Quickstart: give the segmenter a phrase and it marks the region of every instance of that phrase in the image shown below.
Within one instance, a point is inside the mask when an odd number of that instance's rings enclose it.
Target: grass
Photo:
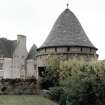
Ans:
[[[31,95],[0,95],[0,105],[58,105],[53,102],[45,98],[39,96]]]

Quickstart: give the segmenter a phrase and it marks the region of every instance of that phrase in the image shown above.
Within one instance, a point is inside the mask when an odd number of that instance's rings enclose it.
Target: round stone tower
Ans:
[[[81,57],[86,61],[88,62],[91,61],[96,58],[97,60],[98,55],[96,53],[97,49],[91,42],[84,31],[80,23],[74,14],[67,8],[61,14],[56,21],[52,29],[47,38],[40,48],[38,50],[37,60],[38,64],[37,64],[40,69],[41,69],[40,67],[44,68],[46,64],[45,60],[48,55],[51,55],[59,57],[65,59],[69,59],[74,57],[78,58],[82,58]]]

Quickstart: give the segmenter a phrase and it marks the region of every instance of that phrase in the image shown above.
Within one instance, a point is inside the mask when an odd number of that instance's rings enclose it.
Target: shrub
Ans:
[[[49,89],[51,87],[59,86],[59,63],[60,63],[58,59],[56,58],[48,58],[47,61],[47,65],[49,66],[47,66],[43,77],[40,78],[39,83],[39,87],[42,89]]]
[[[1,90],[3,92],[5,92],[7,89],[7,87],[2,87]]]
[[[77,66],[74,66],[70,69],[72,70],[67,72],[70,74],[66,79],[66,75],[64,80],[60,80],[62,81],[61,84],[62,85],[66,88],[65,91],[66,97],[65,102],[66,103],[62,105],[104,105],[105,101],[104,98],[105,100],[105,63],[99,62],[95,63],[89,64],[80,64],[82,65],[74,64]]]
[[[52,87],[54,88],[50,88],[49,91],[50,91],[49,94],[49,98],[53,100],[59,102],[60,101],[62,100],[60,100],[64,93],[64,91],[62,87]]]
[[[37,94],[37,83],[36,79],[25,79],[27,80],[21,79],[4,79],[0,81],[1,82],[0,85],[0,94]]]
[[[105,103],[105,62],[92,62],[87,64],[82,61],[77,61],[76,59],[65,61],[59,61],[58,59],[52,58],[48,60],[48,66],[45,73],[45,76],[42,78],[41,79],[40,83],[42,88],[49,89],[49,87],[53,87],[51,88],[50,89],[50,97],[51,99],[56,101],[60,103],[60,105],[104,105]],[[62,90],[60,87],[63,87]],[[58,86],[60,86],[59,87],[55,87]]]

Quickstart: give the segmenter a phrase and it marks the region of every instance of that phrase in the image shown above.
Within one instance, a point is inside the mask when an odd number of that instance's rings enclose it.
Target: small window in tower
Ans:
[[[0,63],[0,70],[3,70],[3,63]]]
[[[57,52],[57,48],[55,48],[55,52]]]
[[[91,49],[90,47],[90,51],[91,53]]]
[[[82,53],[82,49],[81,47],[81,51]]]
[[[69,46],[67,49],[67,52],[71,51],[70,50]]]

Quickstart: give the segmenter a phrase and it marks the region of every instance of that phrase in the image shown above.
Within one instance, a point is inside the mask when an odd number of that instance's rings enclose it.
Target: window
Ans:
[[[82,49],[81,47],[81,51],[82,53]]]
[[[68,53],[70,49],[70,48],[68,46],[67,51]]]
[[[45,73],[46,67],[38,67],[39,76],[41,77],[45,77]]]
[[[57,48],[55,48],[55,52],[57,52]]]
[[[3,70],[3,63],[0,63],[0,70]]]

